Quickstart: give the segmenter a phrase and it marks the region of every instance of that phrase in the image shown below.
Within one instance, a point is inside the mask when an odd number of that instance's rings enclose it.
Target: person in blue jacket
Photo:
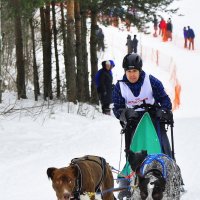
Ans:
[[[185,26],[183,29],[184,43],[184,48],[187,48],[188,36],[188,31]]]
[[[114,61],[110,60],[107,60],[102,62],[102,67],[97,73],[95,78],[97,90],[101,104],[102,108],[103,115],[104,114],[110,115],[111,113],[110,105],[112,102],[112,90],[113,86],[112,84],[113,80],[112,71],[111,71],[114,66],[115,66]]]
[[[123,66],[125,73],[122,80],[117,82],[114,88],[112,97],[114,106],[113,111],[116,118],[120,120],[121,125],[123,126],[123,130],[125,134],[125,145],[126,159],[128,159],[128,153],[130,146],[130,144],[136,128],[141,118],[145,112],[142,108],[134,110],[133,108],[138,105],[144,104],[144,103],[152,105],[151,109],[150,108],[149,113],[158,135],[163,153],[164,153],[172,157],[170,144],[166,132],[165,123],[161,123],[162,119],[167,116],[169,120],[173,120],[171,111],[172,107],[171,101],[165,91],[162,83],[158,79],[153,76],[148,74],[142,70],[143,63],[141,58],[138,54],[134,53],[135,54],[128,54],[124,57],[122,66]],[[118,197],[119,200],[123,200],[124,197],[130,198],[131,194],[129,190],[124,190],[119,192]],[[125,187],[129,186],[129,181],[121,179],[119,181],[119,187]],[[159,109],[155,106],[153,108],[153,105],[159,105]]]
[[[164,123],[160,123],[162,118],[168,116],[172,121],[172,112],[171,114],[172,105],[171,101],[169,97],[166,93],[164,89],[163,84],[158,79],[153,76],[148,74],[142,70],[143,63],[141,57],[137,54],[127,54],[123,60],[123,66],[125,73],[122,80],[117,82],[114,88],[112,97],[114,106],[113,109],[114,114],[120,121],[122,125],[126,122],[125,137],[125,152],[129,151],[130,143],[135,130],[140,120],[144,113],[144,110],[141,109],[136,111],[132,108],[137,105],[141,105],[143,103],[154,105],[159,105],[159,109],[155,106],[150,110],[150,114],[151,118],[159,137],[163,153],[164,153],[172,157],[170,144],[166,133],[167,131]]]
[[[188,31],[187,29],[189,43],[189,51],[192,47],[192,50],[194,50],[194,40],[195,36],[194,32],[192,28],[191,29],[189,25],[188,27]]]

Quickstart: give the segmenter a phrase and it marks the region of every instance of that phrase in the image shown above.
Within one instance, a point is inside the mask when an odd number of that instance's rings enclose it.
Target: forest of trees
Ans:
[[[176,12],[177,10],[168,10],[168,6],[175,0],[76,0],[0,0],[0,98],[1,101],[2,92],[6,89],[10,91],[16,91],[18,98],[27,99],[27,88],[33,89],[36,102],[41,94],[44,100],[50,100],[63,98],[70,102],[89,102],[93,104],[97,104],[98,100],[95,84],[93,80],[98,69],[97,46],[96,29],[97,31],[100,16],[106,16],[101,23],[110,25],[119,18],[123,21],[127,20],[141,31],[144,31],[145,25],[153,19],[153,15],[160,10],[168,12]],[[86,51],[90,48],[90,52]]]

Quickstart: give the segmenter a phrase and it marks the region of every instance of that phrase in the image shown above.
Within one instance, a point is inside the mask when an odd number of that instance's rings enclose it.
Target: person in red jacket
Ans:
[[[162,38],[163,42],[166,42],[168,40],[167,33],[167,24],[165,20],[163,19],[161,26],[162,30]]]
[[[166,29],[166,23],[164,19],[162,17],[161,20],[159,24],[159,36],[160,34],[163,38],[164,32]]]

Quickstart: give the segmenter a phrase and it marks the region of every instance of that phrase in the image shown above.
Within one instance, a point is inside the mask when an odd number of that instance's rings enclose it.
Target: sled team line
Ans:
[[[128,158],[131,167],[134,172],[129,177],[125,176],[123,180],[129,181],[131,185],[124,185],[114,189],[114,181],[111,169],[113,169],[105,160],[104,158],[91,155],[73,159],[68,166],[61,168],[56,168],[52,167],[47,169],[47,175],[52,181],[52,186],[55,191],[58,200],[68,200],[72,199],[89,200],[99,199],[108,200],[115,200],[114,192],[119,192],[118,199],[151,199],[163,199],[170,200],[174,199],[176,200],[180,199],[181,177],[180,169],[173,160],[164,154],[155,154],[147,155],[147,151],[142,151],[138,153],[134,153],[130,150]],[[120,177],[119,181],[122,181]],[[125,194],[127,196],[121,196]]]
[[[115,63],[111,60],[102,62],[102,71],[99,78],[100,82],[99,94],[102,105],[103,114],[110,115],[110,105],[112,99],[113,105],[113,113],[120,123],[122,128],[120,133],[125,136],[125,152],[126,162],[122,170],[117,170],[109,165],[105,159],[99,156],[89,155],[79,158],[74,158],[69,165],[62,168],[51,167],[47,169],[47,176],[52,180],[52,186],[55,191],[58,200],[67,200],[71,199],[92,200],[96,199],[111,200],[116,199],[114,192],[118,192],[117,197],[120,200],[126,199],[139,200],[151,199],[154,200],[179,200],[183,186],[183,182],[180,169],[175,160],[174,143],[173,131],[174,123],[172,111],[172,103],[164,88],[162,82],[155,77],[146,73],[143,69],[143,62],[141,57],[135,53],[128,53],[124,58],[122,64],[124,71],[124,77],[113,86],[112,83],[112,75],[111,70]],[[117,178],[118,187],[114,188],[114,182],[113,173],[118,173]],[[167,130],[171,130],[171,145],[167,135]]]

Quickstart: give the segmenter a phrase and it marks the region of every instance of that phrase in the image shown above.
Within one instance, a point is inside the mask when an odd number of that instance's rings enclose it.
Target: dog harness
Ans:
[[[165,161],[163,158],[164,157],[171,161],[172,162],[173,162],[172,158],[171,158],[167,155],[160,153],[162,154],[151,154],[146,157],[142,164],[140,168],[140,173],[143,177],[146,174],[145,171],[148,165],[149,165],[154,161],[155,161],[159,162],[162,167],[162,175],[165,180],[167,177],[167,171]]]
[[[100,186],[106,174],[105,165],[106,167],[106,162],[104,158],[96,156],[85,156],[81,158],[75,158],[71,160],[71,165],[75,165],[78,169],[78,178],[76,180],[76,184],[75,188],[73,192],[74,196],[74,199],[80,199],[80,194],[82,194],[86,191],[82,191],[82,183],[83,183],[81,167],[80,168],[79,163],[80,161],[84,161],[86,160],[94,162],[98,164],[102,169],[102,173],[101,178],[99,182],[95,188],[95,192],[100,192]],[[101,161],[99,162],[96,160],[91,158],[95,158],[94,157],[99,159]]]

